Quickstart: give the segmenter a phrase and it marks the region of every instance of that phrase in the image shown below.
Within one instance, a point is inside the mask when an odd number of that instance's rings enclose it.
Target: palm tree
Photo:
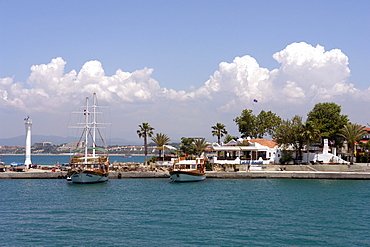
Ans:
[[[163,148],[161,149],[159,149],[159,157],[161,157],[162,149],[164,154],[164,145],[171,141],[171,140],[168,136],[168,135],[160,133],[158,133],[153,137],[151,139],[159,148]]]
[[[350,163],[353,163],[354,151],[355,142],[360,140],[365,134],[366,136],[366,131],[365,131],[363,126],[356,124],[349,123],[343,127],[339,132],[339,135],[343,137],[347,140],[348,148],[351,155],[350,158]]]
[[[207,148],[209,144],[205,141],[205,138],[199,138],[195,139],[193,143],[192,144],[192,145],[196,151],[199,157],[200,155],[201,157],[202,152]]]
[[[143,138],[144,140],[144,147],[145,161],[145,165],[147,162],[147,137],[152,137],[154,128],[149,125],[148,123],[144,122],[140,125],[139,126],[139,130],[137,130],[137,135],[138,133],[139,138]]]
[[[228,135],[230,134],[227,134],[224,139],[224,143],[226,144],[231,141],[233,140],[237,140],[238,138],[239,137]]]
[[[311,121],[306,121],[306,122],[303,126],[303,130],[301,134],[306,141],[307,143],[307,164],[311,163],[310,162],[309,157],[309,149],[311,142],[311,141],[315,141],[319,139],[320,137],[320,129]]]
[[[228,134],[227,129],[226,131],[226,127],[225,125],[221,123],[218,123],[214,126],[212,126],[212,136],[217,136],[218,140],[218,144],[221,144],[221,137],[222,137],[227,134]]]

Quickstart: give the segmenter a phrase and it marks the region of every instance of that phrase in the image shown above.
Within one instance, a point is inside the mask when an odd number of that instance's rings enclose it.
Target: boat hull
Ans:
[[[72,182],[74,183],[83,184],[100,183],[108,181],[108,173],[100,173],[94,172],[94,173],[87,171],[81,171],[75,173],[69,177]]]
[[[206,177],[204,173],[189,172],[183,171],[174,171],[170,172],[170,177],[173,183],[174,182],[194,182],[201,181],[205,180]]]

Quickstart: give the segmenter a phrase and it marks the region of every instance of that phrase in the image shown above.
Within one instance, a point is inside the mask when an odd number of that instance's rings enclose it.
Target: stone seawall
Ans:
[[[206,172],[207,179],[333,179],[356,180],[370,180],[370,172],[332,172],[310,171],[253,171],[249,172]],[[65,179],[66,172],[0,172],[0,179]],[[169,172],[110,172],[109,177],[111,179],[123,179],[146,178],[169,178]]]
[[[65,177],[67,173],[65,172],[0,172],[0,179],[54,179],[63,178]]]
[[[298,171],[253,171],[251,172],[206,172],[207,178],[232,179],[334,179],[357,180],[370,180],[370,173],[366,172],[332,172]]]
[[[0,179],[65,179],[67,174],[67,172],[0,172]],[[169,173],[167,172],[111,172],[109,173],[109,177],[110,179],[114,179],[123,178],[121,179],[130,178],[169,178]]]

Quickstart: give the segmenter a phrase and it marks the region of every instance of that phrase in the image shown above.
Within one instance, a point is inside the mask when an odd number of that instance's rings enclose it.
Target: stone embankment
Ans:
[[[66,178],[66,176],[67,172],[60,172],[40,171],[33,171],[31,172],[0,172],[0,179],[57,179]]]
[[[252,171],[250,172],[207,172],[207,178],[217,178],[222,179],[220,178],[237,179],[333,179],[356,180],[370,180],[370,172],[316,172],[310,171],[312,172],[306,171]]]

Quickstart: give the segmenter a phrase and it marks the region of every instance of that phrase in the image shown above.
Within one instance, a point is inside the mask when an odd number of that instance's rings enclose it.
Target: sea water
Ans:
[[[31,158],[32,164],[43,165],[54,165],[58,163],[60,164],[67,163],[68,163],[71,157],[71,155],[32,155]],[[119,155],[110,155],[110,159],[111,163],[116,162],[120,163],[121,162],[125,162],[125,163],[129,162],[138,163],[144,163],[145,159],[145,156],[141,155],[132,155],[127,156]],[[12,162],[19,163],[24,163],[25,159],[25,155],[2,155],[0,158],[6,165],[10,165]],[[148,160],[150,156],[148,154]]]
[[[71,184],[63,180],[20,180],[0,180],[1,197],[0,202],[0,245],[7,246],[370,246],[370,240],[370,181],[350,180],[304,180],[270,179],[207,179],[203,182],[189,183],[170,183],[168,179],[111,179],[108,183],[84,185]]]

